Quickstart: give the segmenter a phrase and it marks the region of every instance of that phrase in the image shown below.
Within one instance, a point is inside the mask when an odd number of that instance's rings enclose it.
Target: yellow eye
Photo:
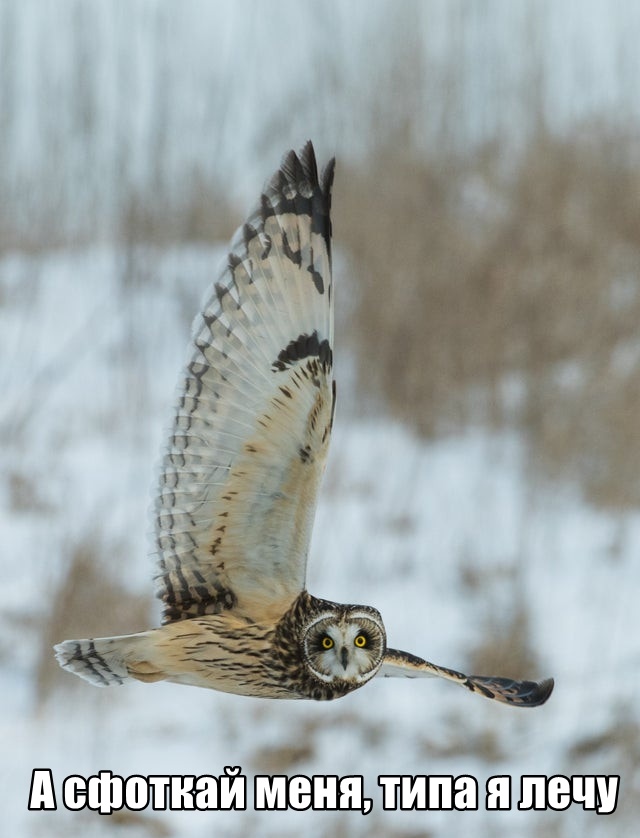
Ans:
[[[365,636],[361,634],[355,638],[354,642],[357,647],[362,648],[366,646],[367,641]]]
[[[327,650],[332,648],[334,644],[334,642],[330,636],[326,635],[322,638],[321,644],[322,642],[322,647]]]

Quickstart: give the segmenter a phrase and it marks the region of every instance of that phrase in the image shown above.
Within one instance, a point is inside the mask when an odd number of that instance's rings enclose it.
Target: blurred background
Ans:
[[[0,802],[9,835],[236,836],[422,836],[515,834],[526,837],[632,836],[640,817],[640,334],[640,5],[619,0],[271,0],[182,0],[0,0],[0,515],[3,594],[0,610],[0,681],[3,697]],[[56,669],[50,646],[64,638],[137,631],[159,619],[152,598],[148,500],[192,319],[233,233],[286,150],[312,138],[320,161],[337,156],[334,208],[339,413],[313,541],[309,588],[317,596],[378,606],[392,644],[449,666],[480,673],[556,678],[556,690],[546,707],[526,712],[494,705],[445,683],[384,680],[330,705],[267,702],[160,684],[100,692]],[[26,811],[32,768],[51,767],[58,789],[67,774],[220,774],[225,765],[241,765],[247,774],[363,774],[373,813],[311,812],[184,812],[70,813]],[[376,776],[385,774],[474,774],[481,788],[478,812],[384,812]],[[516,811],[521,774],[621,776],[617,812],[598,816],[575,804],[565,811]],[[484,812],[484,781],[500,773],[514,776],[513,812]]]

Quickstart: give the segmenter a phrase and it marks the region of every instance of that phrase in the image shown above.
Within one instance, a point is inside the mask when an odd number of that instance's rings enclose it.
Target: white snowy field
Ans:
[[[517,710],[482,699],[442,680],[378,680],[333,703],[271,702],[158,683],[99,690],[54,667],[50,646],[73,632],[138,630],[157,618],[150,580],[148,495],[193,314],[207,283],[216,276],[219,253],[205,250],[115,252],[106,248],[55,252],[37,256],[5,255],[0,261],[0,507],[2,590],[0,613],[1,768],[0,799],[4,834],[10,836],[273,836],[555,836],[633,836],[640,814],[640,514],[605,514],[585,505],[571,486],[532,481],[522,440],[511,434],[491,435],[479,429],[436,443],[423,442],[381,415],[358,420],[340,379],[337,421],[312,544],[308,589],[329,599],[372,604],[382,612],[391,644],[451,667],[470,670],[490,657],[494,674],[556,678],[556,690],[545,707]],[[64,810],[61,783],[68,774],[221,774],[228,765],[241,766],[251,788],[253,774],[362,775],[373,812],[255,812],[249,796],[247,811],[118,813],[110,816]],[[620,775],[620,796],[615,813],[599,815],[575,803],[564,811],[517,811],[520,776]],[[478,811],[383,811],[378,775],[474,775],[479,785]],[[27,811],[32,769],[50,768],[55,782],[58,811]],[[495,775],[513,776],[512,811],[489,812],[484,809],[484,781]],[[94,569],[96,584],[76,579],[68,569],[80,550]],[[119,595],[129,605],[126,624],[120,610],[109,613]],[[513,661],[527,659],[529,669],[512,673]]]

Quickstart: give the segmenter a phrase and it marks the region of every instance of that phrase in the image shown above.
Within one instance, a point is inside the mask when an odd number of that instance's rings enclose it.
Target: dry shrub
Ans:
[[[50,505],[42,498],[42,492],[35,477],[26,473],[22,470],[17,468],[10,471],[7,476],[7,492],[8,508],[12,514],[17,515],[31,512],[42,514],[50,512]]]
[[[464,234],[455,212],[456,185],[460,180],[454,165],[446,162],[440,167],[431,166],[403,149],[394,147],[378,153],[365,170],[341,172],[335,203],[337,237],[347,248],[356,282],[357,308],[350,332],[358,360],[360,389],[378,391],[394,413],[409,421],[425,434],[431,434],[453,421],[462,419],[451,383],[466,377],[466,360],[460,344],[450,338],[475,322],[465,317],[461,306],[469,297],[463,292],[475,258],[473,242]]]
[[[640,730],[635,705],[621,700],[614,708],[614,713],[609,726],[600,732],[577,740],[567,750],[566,760],[571,769],[577,773],[586,775],[594,771],[620,776],[622,779],[616,813],[619,834],[632,834],[640,818],[640,798],[636,791],[640,786]]]
[[[160,184],[153,187],[140,190],[127,186],[118,219],[120,241],[129,246],[140,244],[172,245],[188,242],[200,242],[211,243],[228,239],[239,222],[239,213],[232,208],[228,199],[229,186],[194,169],[188,181],[182,183],[179,189],[172,188],[167,184]]]
[[[375,391],[396,415],[425,435],[445,434],[471,422],[497,427],[512,423],[524,430],[532,445],[533,460],[546,470],[576,476],[592,500],[616,505],[640,502],[640,451],[636,421],[640,400],[640,175],[636,163],[637,150],[624,134],[592,126],[560,139],[541,130],[515,160],[505,163],[494,146],[460,160],[447,153],[430,159],[400,144],[388,145],[365,168],[343,172],[336,200],[336,231],[351,256],[358,300],[351,335],[358,361],[360,388]],[[515,403],[506,384],[515,379],[521,384],[521,396]]]
[[[474,757],[490,764],[504,760],[507,756],[498,731],[489,727],[475,728],[468,717],[455,712],[449,714],[447,722],[448,732],[446,741],[438,742],[428,736],[422,736],[422,748],[425,758],[431,760],[435,758],[441,759],[464,758]]]
[[[309,741],[299,741],[295,743],[265,746],[256,750],[252,758],[252,770],[258,774],[294,774],[294,768],[302,763],[311,761],[314,755],[313,744]]]
[[[494,614],[486,621],[477,645],[471,653],[468,667],[474,674],[485,675],[497,674],[518,679],[531,679],[540,669],[536,656],[531,645],[530,620],[529,611],[523,602],[517,600],[514,604],[512,612],[504,615]]]

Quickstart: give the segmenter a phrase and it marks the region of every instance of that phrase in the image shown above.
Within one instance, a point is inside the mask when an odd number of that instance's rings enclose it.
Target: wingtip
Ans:
[[[550,678],[539,681],[531,681],[527,680],[521,681],[501,677],[485,676],[469,676],[462,684],[472,691],[478,692],[487,697],[512,706],[528,708],[542,705],[549,699],[554,687],[554,680]]]
[[[325,199],[330,200],[330,195],[333,183],[335,167],[335,157],[330,158],[319,174],[316,154],[313,142],[309,138],[297,153],[294,149],[288,150],[283,156],[279,169],[274,175],[270,185],[278,191],[282,189],[283,183],[289,182],[296,183],[306,177],[312,186],[318,186]]]
[[[55,657],[59,665],[63,668],[73,671],[74,662],[77,660],[76,656],[78,645],[76,641],[69,640],[65,640],[56,644],[52,647],[54,652]]]
[[[507,689],[504,695],[508,702],[515,706],[526,707],[535,707],[543,705],[549,698],[554,688],[554,678],[548,678],[540,681],[524,681],[520,682],[516,681],[512,682],[511,689]]]
[[[554,678],[548,678],[541,681],[537,682],[537,690],[535,694],[536,700],[530,704],[532,706],[539,706],[545,703],[553,692],[555,684]]]

